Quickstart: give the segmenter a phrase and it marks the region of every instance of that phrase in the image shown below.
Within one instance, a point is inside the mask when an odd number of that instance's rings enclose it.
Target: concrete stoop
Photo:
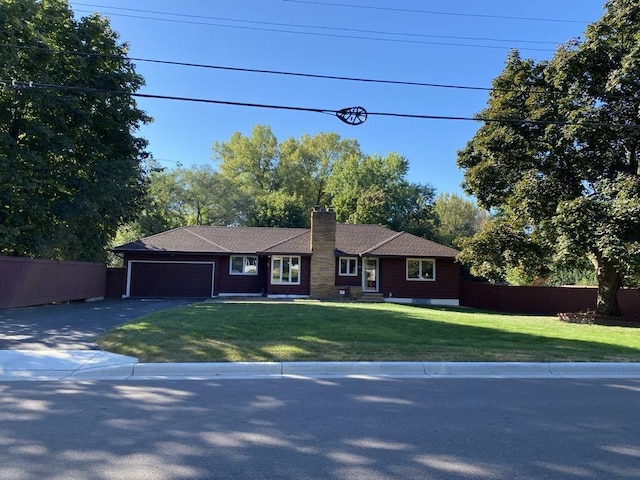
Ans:
[[[366,293],[356,299],[358,302],[367,303],[384,303],[385,301],[383,294],[379,293]]]

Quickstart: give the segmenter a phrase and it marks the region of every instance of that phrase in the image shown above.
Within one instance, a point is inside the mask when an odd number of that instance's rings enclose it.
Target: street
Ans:
[[[640,380],[613,379],[410,379],[380,377],[352,379],[299,378],[264,380],[25,382],[0,382],[0,477],[4,480],[58,479],[73,480],[96,479],[159,480],[198,479],[330,479],[343,480],[440,479],[631,479],[640,477]]]

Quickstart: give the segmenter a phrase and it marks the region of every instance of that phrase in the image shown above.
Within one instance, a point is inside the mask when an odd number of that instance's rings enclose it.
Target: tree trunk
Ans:
[[[612,316],[620,316],[621,312],[618,305],[617,296],[618,291],[621,285],[620,277],[615,266],[611,261],[599,258],[597,262],[597,269],[598,291],[597,301],[595,313],[599,315]]]

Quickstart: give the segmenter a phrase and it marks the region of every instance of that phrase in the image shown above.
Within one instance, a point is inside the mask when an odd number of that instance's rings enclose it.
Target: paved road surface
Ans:
[[[480,480],[485,479],[534,480],[640,479],[640,380],[494,379],[306,379],[125,382],[9,382],[0,384],[0,477],[4,480],[93,480],[106,479],[147,480],[215,479],[370,480]]]
[[[81,303],[12,309],[0,309],[0,350],[11,349],[29,350],[50,348],[67,350],[98,349],[94,341],[95,337],[107,330],[148,313],[160,310],[193,303],[191,299],[161,299],[155,300],[127,299],[125,300],[105,300],[87,303]]]

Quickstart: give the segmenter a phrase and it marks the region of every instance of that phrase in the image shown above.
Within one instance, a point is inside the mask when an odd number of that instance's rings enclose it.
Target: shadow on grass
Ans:
[[[565,324],[548,317],[528,317],[493,314],[457,308],[430,308],[384,304],[372,305],[333,303],[253,303],[206,303],[152,314],[108,332],[97,341],[103,348],[119,353],[136,356],[142,361],[430,361],[640,361],[640,340],[623,329]]]

